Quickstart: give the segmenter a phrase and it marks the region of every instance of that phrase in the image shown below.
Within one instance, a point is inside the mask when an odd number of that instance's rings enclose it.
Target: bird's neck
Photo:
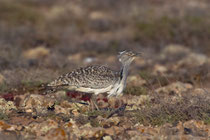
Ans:
[[[130,64],[123,64],[120,72],[120,84],[123,84],[125,88],[126,85],[126,82],[128,74],[128,71]]]

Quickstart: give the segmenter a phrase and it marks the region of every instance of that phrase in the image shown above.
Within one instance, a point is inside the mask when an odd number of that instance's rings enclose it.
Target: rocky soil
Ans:
[[[209,1],[205,0],[201,1],[197,0],[167,2],[163,0],[146,0],[129,2],[122,0],[115,1],[109,0],[72,1],[58,0],[53,1],[47,0],[34,0],[30,1],[20,0],[18,4],[12,0],[1,0],[0,5],[0,130],[0,139],[67,139],[99,139],[106,140],[129,139],[133,140],[140,139],[146,140],[150,139],[179,140],[205,140],[210,139],[210,39]],[[46,84],[60,75],[71,71],[76,68],[88,65],[105,65],[117,71],[120,67],[117,57],[118,51],[129,50],[142,52],[142,57],[135,60],[131,66],[126,88],[123,95],[119,97],[106,98],[106,93],[97,96],[95,101],[97,108],[93,103],[91,94],[74,92],[62,89],[50,94],[44,94],[45,90],[42,85]]]
[[[139,75],[133,75],[129,76],[126,90],[123,96],[115,98],[106,98],[106,95],[99,95],[96,101],[98,109],[91,105],[91,95],[84,93],[79,93],[72,91],[65,91],[61,90],[44,96],[41,87],[34,86],[17,88],[10,91],[2,93],[0,100],[0,130],[3,136],[9,135],[13,139],[87,139],[142,139],[206,139],[210,138],[210,100],[209,87],[203,85],[206,84],[203,79],[210,80],[210,75],[205,73],[210,65],[210,59],[205,55],[194,53],[187,49],[183,53],[184,47],[182,46],[171,45],[166,47],[156,59],[144,60],[139,64],[137,59],[135,65],[145,65],[147,60],[151,63],[152,71],[140,71]],[[181,50],[183,54],[182,58],[178,59],[172,63],[163,60],[180,54],[177,48]],[[190,73],[189,66],[191,70],[201,66],[202,69]],[[165,64],[161,64],[161,61],[167,62]]]

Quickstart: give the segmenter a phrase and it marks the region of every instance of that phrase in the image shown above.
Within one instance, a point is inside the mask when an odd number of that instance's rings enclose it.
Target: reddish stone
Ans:
[[[12,93],[9,93],[2,95],[2,99],[3,98],[7,101],[14,101],[14,95]]]
[[[90,95],[81,95],[83,96],[79,99],[85,101],[90,101],[91,97]]]
[[[76,98],[80,95],[79,94],[78,92],[71,91],[69,91],[65,94],[68,94],[66,95],[72,98]]]

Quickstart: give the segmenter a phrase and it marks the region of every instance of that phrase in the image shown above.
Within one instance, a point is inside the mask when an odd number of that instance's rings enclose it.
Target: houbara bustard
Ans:
[[[120,53],[118,57],[122,65],[120,70],[118,72],[114,71],[107,67],[103,66],[89,66],[81,68],[74,70],[71,72],[63,75],[59,77],[55,80],[48,84],[47,85],[48,88],[54,89],[58,88],[63,87],[67,88],[68,90],[82,92],[89,93],[93,93],[96,95],[102,93],[107,93],[109,97],[114,96],[118,96],[122,93],[126,86],[126,82],[128,74],[128,70],[130,65],[135,58],[135,57],[140,56],[140,53],[135,53],[131,51],[124,51]]]

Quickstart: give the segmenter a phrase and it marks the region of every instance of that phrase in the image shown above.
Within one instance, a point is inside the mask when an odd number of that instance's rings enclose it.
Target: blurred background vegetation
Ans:
[[[151,58],[159,54],[164,47],[170,44],[179,44],[196,52],[210,56],[210,1],[206,0],[178,0],[174,1],[158,0],[134,0],[130,1],[122,0],[87,0],[89,1],[80,0],[18,0],[18,2],[14,0],[0,0],[0,74],[2,74],[6,84],[15,85],[18,83],[26,84],[30,81],[38,81],[45,82],[54,78],[60,74],[69,71],[72,67],[76,67],[89,64],[90,63],[111,64],[111,67],[117,68],[115,57],[110,57],[125,49],[145,52],[144,53],[146,57]],[[94,58],[98,58],[96,62]]]

